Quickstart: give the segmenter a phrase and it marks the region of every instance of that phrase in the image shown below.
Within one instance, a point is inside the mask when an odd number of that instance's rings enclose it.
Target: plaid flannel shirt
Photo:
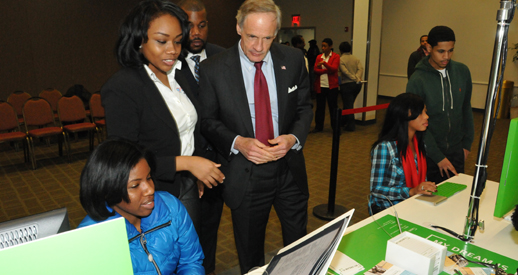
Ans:
[[[409,192],[410,188],[406,186],[406,181],[402,165],[397,151],[396,142],[394,141],[383,141],[376,146],[372,152],[372,159],[370,183],[370,189],[371,193],[369,201],[369,204],[372,208],[375,205],[383,209],[391,207],[390,202],[384,197],[378,194],[385,195],[394,205],[410,197]]]

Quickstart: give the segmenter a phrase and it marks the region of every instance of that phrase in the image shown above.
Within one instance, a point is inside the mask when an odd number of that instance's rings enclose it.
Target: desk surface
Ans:
[[[468,209],[473,177],[465,174],[458,175],[447,180],[451,182],[465,184],[467,188],[438,205],[434,206],[428,203],[418,200],[412,197],[394,206],[400,218],[405,219],[421,226],[427,227],[431,224],[438,225],[449,229],[461,234],[464,232],[464,227]],[[485,189],[481,197],[479,212],[479,219],[485,220],[485,229],[482,233],[479,229],[475,234],[474,243],[475,245],[513,259],[518,260],[518,233],[513,227],[511,223],[500,218],[495,218],[493,215],[498,189],[498,183],[493,181],[487,181]],[[351,226],[347,229],[346,234],[370,223],[374,221],[372,216]],[[378,219],[383,216],[390,214],[394,215],[393,209],[389,208],[375,215],[374,218]]]
[[[415,196],[400,203],[395,206],[399,217],[406,220],[421,226],[428,227],[432,224],[441,226],[462,234],[464,230],[464,226],[467,213],[473,177],[465,174],[460,174],[447,180],[450,182],[459,183],[467,185],[467,188],[451,197],[444,202],[436,206],[419,200],[415,200]],[[481,247],[512,259],[518,260],[518,232],[515,231],[511,223],[500,218],[493,217],[493,215],[498,188],[498,183],[493,181],[487,181],[485,189],[481,197],[479,214],[479,218],[485,221],[485,229],[482,233],[479,229],[475,234],[474,245]],[[390,214],[394,215],[394,210],[390,208],[348,227],[345,234],[346,235],[362,227],[374,222],[374,219],[378,219]],[[248,274],[250,275],[261,274],[262,268]],[[298,243],[295,243],[281,250],[283,251]]]

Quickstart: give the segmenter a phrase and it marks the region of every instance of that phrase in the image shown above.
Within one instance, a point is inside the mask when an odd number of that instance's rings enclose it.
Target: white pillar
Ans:
[[[381,44],[382,8],[383,0],[354,0],[354,14],[352,40],[353,55],[359,58],[364,66],[365,70],[363,78],[368,81],[363,87],[355,103],[355,108],[360,107],[364,107],[376,105],[377,101],[380,54]],[[356,119],[365,122],[374,121],[376,117],[376,112],[372,111],[361,114],[356,114]]]

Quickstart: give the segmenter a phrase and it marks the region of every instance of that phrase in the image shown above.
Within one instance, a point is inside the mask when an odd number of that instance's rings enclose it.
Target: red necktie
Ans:
[[[254,88],[255,122],[255,134],[257,139],[265,145],[269,146],[268,139],[273,139],[274,137],[273,126],[270,101],[267,83],[264,75],[261,69],[263,61],[255,63],[256,71],[254,81]]]

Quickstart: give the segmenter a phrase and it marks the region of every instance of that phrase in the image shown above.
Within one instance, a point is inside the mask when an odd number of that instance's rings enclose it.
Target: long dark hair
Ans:
[[[80,200],[81,204],[89,216],[93,219],[99,221],[104,220],[115,214],[111,212],[105,206],[111,207],[123,201],[130,203],[127,188],[130,172],[141,159],[146,159],[151,170],[151,176],[153,179],[156,166],[154,155],[140,146],[127,140],[121,139],[109,139],[97,146],[88,159],[82,171],[80,179]]]
[[[122,24],[119,31],[119,37],[116,46],[116,54],[118,63],[124,67],[140,67],[148,62],[144,56],[139,50],[139,47],[148,40],[147,32],[153,20],[165,14],[168,14],[178,19],[182,30],[182,44],[186,41],[189,36],[190,27],[187,14],[178,6],[172,2],[161,0],[146,0],[141,2],[127,15]]]
[[[409,143],[408,136],[408,122],[417,118],[422,112],[425,106],[423,99],[417,95],[409,93],[403,93],[394,98],[391,102],[387,110],[384,122],[378,140],[372,145],[371,152],[380,143],[384,141],[396,141],[398,153],[401,157],[401,161],[406,155],[406,149]],[[422,155],[426,155],[423,139],[424,132],[417,131],[415,133],[418,143],[418,150]]]

